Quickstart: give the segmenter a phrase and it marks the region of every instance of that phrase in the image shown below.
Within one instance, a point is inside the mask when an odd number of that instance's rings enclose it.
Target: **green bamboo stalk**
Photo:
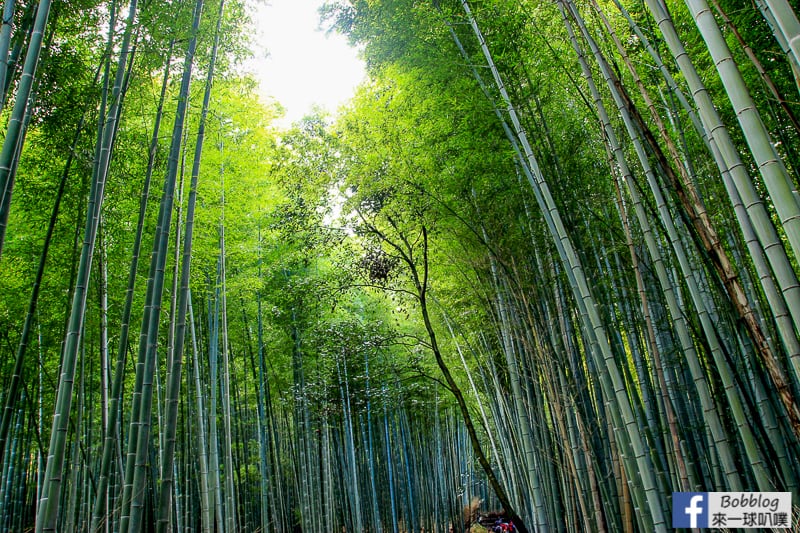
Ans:
[[[46,27],[51,5],[51,0],[40,0],[32,33],[26,56],[22,74],[18,84],[15,103],[10,116],[0,155],[0,213],[6,212],[5,216],[0,217],[0,258],[2,254],[7,222],[6,216],[10,210],[15,174],[15,161],[22,149],[24,124],[24,118],[28,109],[43,39],[43,34]]]
[[[691,63],[666,12],[657,3],[650,6],[662,32],[685,77],[700,112],[699,118],[684,96],[658,54],[621,4],[615,0],[616,5],[658,66],[669,87],[691,119],[693,125],[708,147],[722,175],[724,185],[732,204],[747,247],[758,273],[759,280],[767,298],[782,340],[790,357],[795,376],[800,372],[800,343],[795,333],[795,328],[800,329],[800,284],[767,212],[747,173],[746,169],[700,79]],[[770,266],[774,272],[778,286],[773,282]]]
[[[776,85],[751,47],[747,44],[736,26],[725,11],[722,8],[717,0],[711,0],[711,3],[724,22],[727,27],[736,38],[748,58],[758,73],[762,81],[779,105],[792,125],[796,132],[800,134],[800,122],[789,103]],[[794,23],[797,31],[800,27],[795,16]],[[781,3],[781,0],[772,0],[776,4]],[[800,38],[799,32],[796,38]]]
[[[661,193],[653,171],[650,166],[641,141],[631,119],[627,106],[612,80],[610,68],[602,57],[596,44],[585,32],[583,25],[584,37],[588,42],[606,79],[629,134],[632,139],[641,165],[644,171],[674,252],[678,260],[683,277],[689,290],[689,294],[697,313],[726,392],[726,396],[734,416],[751,466],[762,490],[769,486],[762,458],[754,442],[749,420],[745,413],[739,396],[734,384],[732,372],[723,352],[718,332],[703,301],[687,255],[679,239],[676,226],[668,210],[666,202]],[[579,20],[579,16],[574,9],[572,14]]]
[[[32,34],[38,7],[37,2],[31,2],[26,5],[19,26],[12,34],[11,39],[13,46],[7,58],[7,72],[4,86],[0,87],[1,94],[0,98],[3,102],[3,108],[5,109],[13,88],[13,83],[20,66],[20,57],[25,50]]]
[[[387,402],[384,398],[383,412],[384,432],[384,438],[386,453],[386,459],[388,472],[388,484],[391,515],[392,533],[399,533],[398,522],[398,517],[394,485],[394,470],[393,466],[389,428],[389,419],[387,411]],[[384,386],[383,394],[385,399],[387,395],[386,387]]]
[[[190,289],[187,299],[191,332],[193,359],[193,366],[197,411],[197,431],[199,463],[200,504],[201,514],[201,525],[203,533],[209,533],[214,530],[213,511],[209,481],[209,471],[208,448],[206,433],[204,401],[203,389],[201,384],[200,369],[198,354],[198,347]]]
[[[145,496],[145,488],[150,440],[150,415],[152,404],[152,378],[154,374],[155,356],[157,346],[165,272],[165,268],[174,200],[174,194],[189,95],[189,90],[203,1],[196,0],[190,38],[187,49],[173,130],[162,198],[159,213],[159,220],[153,245],[147,293],[148,297],[140,335],[139,352],[129,435],[128,450],[125,467],[125,484],[123,493],[120,529],[123,533],[140,530]]]
[[[752,154],[761,174],[795,255],[800,255],[800,208],[795,199],[791,181],[780,157],[775,151],[768,132],[761,119],[744,81],[709,7],[705,0],[684,0],[707,46],[729,98]]]
[[[132,0],[118,63],[118,67],[112,93],[111,104],[105,124],[98,170],[93,177],[86,216],[85,232],[78,271],[76,287],[73,297],[68,329],[62,354],[62,365],[52,426],[46,471],[36,522],[36,532],[55,531],[57,524],[69,416],[73,389],[75,366],[83,328],[91,266],[104,192],[117,123],[123,102],[123,83],[137,0]]]
[[[138,217],[128,277],[128,281],[121,319],[121,328],[110,394],[109,418],[105,430],[105,437],[102,449],[100,468],[98,475],[98,487],[94,507],[90,531],[97,532],[102,528],[102,523],[106,510],[109,478],[115,449],[118,445],[117,433],[119,426],[119,407],[122,400],[121,396],[127,359],[130,320],[144,229],[145,218],[150,192],[151,179],[154,170],[164,104],[169,76],[169,68],[171,61],[174,38],[170,43],[164,70],[164,75],[149,148],[147,169],[141,192]]]
[[[763,0],[766,8],[772,16],[777,28],[783,36],[789,51],[789,58],[795,65],[800,66],[800,23],[793,9],[786,0]]]
[[[80,366],[78,377],[78,391],[76,419],[77,423],[72,426],[71,458],[68,466],[69,490],[65,503],[63,526],[66,531],[73,531],[77,530],[78,493],[80,485],[80,474],[83,466],[80,460],[80,427],[84,421],[85,391],[86,342],[81,347]]]
[[[171,284],[168,294],[170,295],[168,315],[169,319],[165,349],[165,383],[169,383],[171,379],[171,373],[174,363],[178,322],[178,306],[181,278],[182,238],[181,234],[184,230],[183,211],[186,180],[186,156],[188,141],[188,134],[184,138],[177,186],[176,221],[174,225],[174,241],[172,253],[172,275]],[[158,466],[159,476],[163,479],[167,472],[164,468],[165,440],[164,420],[167,402],[162,400],[161,393],[162,388],[160,382],[156,391],[157,411],[157,426],[159,430],[159,462]],[[156,378],[160,377],[160,365],[156,365]]]
[[[730,175],[751,220],[777,281],[796,330],[800,330],[800,298],[798,294],[800,287],[797,277],[786,255],[786,251],[773,226],[769,215],[760,199],[735,147],[690,59],[679,38],[670,17],[658,1],[646,0],[648,7],[655,18],[658,26],[681,70],[698,107],[704,130],[714,146],[718,148],[723,163],[721,167],[724,177],[726,169],[730,171]],[[800,379],[800,358],[790,349],[792,370],[796,381]],[[780,331],[785,343],[791,348],[796,344],[785,340],[794,334],[783,326]],[[791,194],[779,200],[792,203],[794,209],[798,207]],[[739,95],[738,100],[749,98],[749,95]],[[724,68],[736,70],[735,63]],[[729,194],[736,205],[736,199],[729,190]],[[729,73],[729,77],[736,78],[736,73]],[[753,107],[749,114],[755,113],[757,119],[757,113]],[[776,164],[780,165],[779,159]]]
[[[32,286],[28,309],[17,349],[14,368],[10,383],[6,392],[5,404],[0,431],[0,456],[2,458],[10,426],[13,408],[16,403],[22,378],[25,356],[36,316],[39,293],[41,287],[50,246],[58,217],[68,177],[71,169],[76,147],[86,120],[86,114],[84,114],[77,128],[62,172],[46,234],[43,242],[36,275]]]
[[[761,13],[767,24],[771,30],[774,38],[786,56],[794,77],[796,87],[800,92],[800,64],[791,49],[782,30],[781,30],[773,12],[769,8],[765,0],[755,0],[755,4]]]
[[[227,280],[225,236],[225,163],[223,155],[224,142],[221,138],[219,143],[221,160],[219,172],[221,193],[221,211],[219,229],[220,263],[220,283],[221,325],[222,339],[221,343],[222,359],[222,380],[221,384],[222,400],[223,429],[224,433],[223,448],[225,456],[225,526],[227,531],[235,531],[238,522],[234,483],[234,477],[235,467],[232,452],[232,425],[230,401],[231,393],[230,385],[231,381],[230,375],[231,371],[229,352],[227,309]]]
[[[6,85],[6,81],[8,73],[9,59],[9,54],[14,15],[16,4],[15,0],[6,0],[3,7],[2,24],[0,28],[0,112],[5,106],[5,92],[3,89]]]
[[[615,430],[627,434],[620,440],[623,447],[623,457],[639,464],[646,502],[642,507],[650,511],[640,515],[646,526],[657,528],[666,523],[662,512],[666,505],[662,504],[651,472],[648,468],[643,439],[639,433],[634,415],[629,404],[624,386],[593,297],[590,291],[581,265],[572,243],[568,237],[562,221],[518,117],[483,36],[479,29],[466,0],[462,0],[462,5],[480,45],[484,56],[492,72],[497,87],[505,104],[519,143],[524,148],[524,158],[521,153],[519,159],[529,179],[565,267],[565,271],[571,279],[576,302],[581,310],[592,347],[589,351],[592,356],[601,359],[607,371],[600,373],[601,385],[606,396],[616,401],[608,402],[614,419]]]
[[[169,383],[167,391],[163,463],[159,503],[157,513],[158,520],[156,529],[158,533],[166,533],[170,522],[174,459],[182,362],[186,329],[186,314],[189,295],[189,287],[194,225],[194,217],[201,158],[205,135],[205,130],[214,76],[214,69],[219,45],[220,31],[225,1],[220,1],[215,33],[204,94],[191,174],[190,192],[186,215],[181,276],[175,336],[172,363],[169,375]]]
[[[224,527],[224,518],[222,489],[220,480],[219,449],[219,436],[217,418],[217,402],[219,386],[219,291],[219,285],[217,284],[213,301],[209,300],[209,320],[210,324],[209,345],[210,394],[209,419],[209,459],[210,489],[213,496],[212,500],[214,505],[216,526],[221,531]],[[217,280],[219,277],[219,260],[217,266]]]
[[[512,389],[512,395],[516,413],[516,417],[523,449],[522,464],[524,464],[524,478],[534,503],[536,520],[534,526],[545,532],[551,528],[544,507],[541,478],[534,451],[531,422],[525,404],[522,388],[524,377],[520,372],[513,343],[509,315],[506,302],[506,298],[500,285],[497,265],[494,257],[490,255],[490,266],[500,322],[499,326],[502,343]],[[489,242],[485,228],[483,228],[484,241]],[[555,499],[551,495],[550,500]]]

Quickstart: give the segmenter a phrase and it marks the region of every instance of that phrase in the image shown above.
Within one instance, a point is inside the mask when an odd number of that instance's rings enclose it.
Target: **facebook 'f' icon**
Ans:
[[[708,493],[700,492],[673,492],[672,511],[672,526],[675,528],[700,528],[709,527],[708,506]]]

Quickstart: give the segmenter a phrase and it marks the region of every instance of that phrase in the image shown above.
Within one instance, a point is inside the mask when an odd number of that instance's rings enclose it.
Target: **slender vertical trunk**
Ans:
[[[150,143],[147,168],[140,199],[137,227],[132,248],[132,255],[129,268],[128,281],[121,319],[121,327],[110,392],[108,422],[105,427],[105,436],[102,449],[100,468],[98,475],[98,488],[93,511],[91,533],[95,533],[101,529],[107,503],[108,485],[114,453],[118,445],[119,415],[124,377],[128,351],[130,321],[144,229],[145,218],[150,192],[151,179],[154,169],[164,103],[168,84],[170,63],[174,41],[171,41],[165,64],[161,91]]]
[[[383,392],[384,398],[383,414],[384,424],[384,436],[386,448],[386,458],[388,473],[388,490],[389,494],[392,523],[392,533],[399,533],[398,520],[395,497],[394,482],[393,454],[391,448],[391,442],[389,430],[389,419],[387,409],[387,392],[385,387]]]
[[[789,60],[795,65],[800,67],[800,23],[795,12],[787,0],[763,0],[764,3],[778,29],[782,35],[788,48]]]
[[[44,30],[47,24],[51,4],[51,0],[40,0],[21,78],[19,82],[14,106],[11,114],[0,154],[0,213],[4,213],[0,220],[0,256],[2,255],[3,245],[6,231],[7,215],[10,210],[15,172],[15,160],[22,149],[24,118],[28,109],[43,39]]]
[[[145,490],[150,439],[150,422],[152,403],[154,371],[167,255],[176,181],[190,88],[192,71],[203,0],[197,0],[194,10],[192,27],[185,60],[165,179],[156,232],[153,246],[147,290],[147,299],[140,337],[138,358],[126,462],[120,531],[124,533],[141,530],[146,495]]]
[[[277,503],[272,498],[273,471],[270,464],[272,457],[270,444],[271,440],[268,435],[267,418],[269,397],[266,364],[264,350],[264,340],[263,307],[261,291],[256,291],[257,310],[258,371],[257,375],[258,383],[258,418],[261,488],[261,527],[262,531],[268,531],[271,517],[277,513]],[[262,266],[261,245],[262,241],[260,225],[258,235],[258,280],[262,282]]]
[[[684,0],[706,44],[725,88],[746,140],[772,200],[792,249],[796,256],[800,256],[800,210],[791,181],[780,157],[777,153],[736,64],[708,5],[705,0]],[[794,43],[800,46],[800,39]]]
[[[12,91],[17,72],[20,66],[20,57],[25,49],[32,35],[36,16],[38,9],[38,4],[35,2],[31,2],[26,5],[22,15],[20,23],[11,36],[11,43],[13,46],[7,57],[7,72],[4,86],[0,87],[3,109],[5,109]]]
[[[193,239],[194,220],[200,164],[205,135],[205,129],[214,75],[214,68],[219,41],[219,36],[224,4],[223,0],[220,4],[214,41],[206,83],[191,175],[190,191],[186,217],[181,276],[174,345],[172,349],[172,363],[169,374],[169,381],[166,400],[167,404],[165,424],[164,449],[162,468],[162,480],[158,511],[157,533],[165,533],[169,527],[172,506],[173,464],[174,458],[182,364],[186,331],[186,313],[188,300]]]
[[[800,379],[800,357],[795,330],[800,330],[800,283],[769,215],[726,128],[723,124],[669,17],[660,2],[647,0],[647,5],[655,18],[658,26],[687,83],[698,109],[697,115],[692,110],[658,55],[621,5],[615,0],[618,7],[647,47],[649,53],[657,63],[669,86],[691,118],[694,126],[706,142],[722,175],[724,184],[743,232],[751,257],[759,270],[759,278],[770,303],[780,334],[789,354],[795,379]],[[763,263],[762,255],[766,255],[769,265],[774,273],[780,295],[775,294],[776,290],[767,268]]]
[[[108,349],[108,276],[106,248],[102,233],[101,240],[100,263],[99,268],[100,272],[99,295],[98,293],[100,314],[100,344],[99,349],[100,353],[101,415],[101,428],[105,429],[107,427],[108,415],[108,401],[110,369]]]
[[[745,413],[743,403],[735,386],[733,373],[723,347],[724,342],[704,300],[700,286],[695,276],[689,256],[684,247],[679,236],[678,228],[669,211],[666,200],[662,194],[644,147],[624,98],[613,81],[610,69],[599,53],[599,49],[591,38],[584,34],[599,64],[629,134],[634,143],[634,147],[656,203],[659,214],[667,233],[668,238],[679,264],[682,276],[686,283],[691,301],[700,320],[702,329],[714,360],[715,367],[720,376],[732,414],[737,421],[737,428],[743,441],[748,458],[759,485],[764,491],[769,486],[763,460],[755,444],[749,421]],[[736,467],[728,465],[729,469]]]
[[[15,8],[16,4],[15,0],[5,0],[3,8],[2,23],[2,27],[0,27],[0,112],[5,106],[5,92],[3,89],[6,85],[6,81],[8,73],[9,53]]]
[[[761,13],[779,46],[786,56],[794,77],[794,82],[799,92],[800,90],[800,62],[798,62],[797,57],[793,54],[788,42],[776,19],[775,15],[770,9],[766,0],[755,0],[754,3]]]
[[[39,293],[44,275],[47,260],[67,181],[72,165],[75,150],[86,118],[85,113],[81,119],[72,142],[70,151],[67,157],[55,197],[53,207],[39,260],[26,315],[16,354],[14,370],[6,393],[5,404],[0,431],[0,457],[2,457],[7,439],[14,407],[16,403],[21,383],[25,357],[31,333],[36,315]]]
[[[638,466],[644,488],[642,509],[647,508],[648,512],[640,515],[646,527],[660,527],[665,523],[663,502],[648,464],[644,440],[638,429],[635,416],[631,409],[620,373],[609,344],[606,332],[575,249],[567,233],[548,186],[542,175],[519,119],[490,53],[486,42],[474,18],[466,0],[462,0],[462,4],[494,79],[514,128],[515,137],[510,139],[535,194],[559,253],[567,274],[588,335],[589,355],[597,360],[598,367],[602,363],[606,371],[600,372],[600,384],[614,420],[614,430],[620,432],[620,443],[623,449],[623,458]],[[524,152],[520,151],[520,144]]]
[[[100,161],[92,181],[88,204],[84,238],[78,270],[77,281],[72,303],[67,334],[62,353],[62,365],[54,414],[42,497],[40,501],[36,524],[37,533],[56,530],[57,525],[67,432],[73,388],[75,368],[83,327],[90,274],[100,214],[117,123],[123,102],[123,83],[137,2],[132,0],[120,54],[110,107],[104,128]]]
[[[214,530],[213,513],[209,483],[209,470],[208,447],[206,435],[204,396],[201,381],[201,373],[198,356],[198,350],[191,296],[191,291],[189,291],[187,303],[189,315],[189,322],[191,330],[194,378],[197,409],[197,430],[199,465],[200,503],[201,517],[201,525],[203,533],[209,533]]]
[[[210,489],[213,499],[216,527],[220,531],[224,530],[224,520],[222,490],[220,479],[219,448],[219,443],[217,407],[217,402],[219,386],[219,310],[220,290],[218,285],[215,290],[215,297],[209,303],[209,336],[210,404],[208,413],[209,419],[209,457]]]
[[[727,14],[722,8],[717,0],[711,0],[711,3],[719,14],[725,24],[737,40],[750,61],[753,65],[761,78],[764,84],[772,95],[775,98],[796,132],[800,135],[800,122],[789,103],[769,75],[761,62],[757,57],[751,46],[747,44],[736,26]]]
[[[221,202],[221,219],[219,229],[220,257],[220,283],[221,287],[220,300],[221,304],[222,336],[221,346],[222,354],[222,398],[223,416],[225,467],[225,479],[226,483],[225,498],[225,518],[226,530],[230,532],[235,531],[237,523],[234,478],[235,467],[232,452],[232,426],[230,402],[231,398],[231,369],[229,351],[227,315],[227,295],[225,229],[225,184],[224,177],[225,169],[223,156],[220,166]],[[220,141],[220,153],[223,149],[223,141]]]

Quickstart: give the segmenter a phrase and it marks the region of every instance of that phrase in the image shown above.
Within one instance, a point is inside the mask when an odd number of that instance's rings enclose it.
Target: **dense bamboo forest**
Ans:
[[[800,7],[790,0],[329,0],[319,12],[321,28],[344,35],[359,49],[369,73],[351,100],[335,114],[318,111],[289,126],[280,125],[281,103],[264,100],[248,64],[255,36],[249,0],[4,0],[0,39],[0,442],[0,527],[1,531],[434,532],[483,532],[475,513],[502,510],[520,532],[649,532],[670,530],[673,491],[787,491],[800,500]]]

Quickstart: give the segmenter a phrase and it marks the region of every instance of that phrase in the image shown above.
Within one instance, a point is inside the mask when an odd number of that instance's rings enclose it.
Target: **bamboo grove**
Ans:
[[[0,526],[3,531],[393,531],[465,531],[469,506],[508,511],[521,531],[663,531],[671,528],[672,491],[789,491],[800,502],[800,120],[800,27],[797,5],[785,0],[346,0],[328,2],[320,11],[322,24],[360,46],[369,74],[351,101],[334,116],[318,112],[289,127],[278,126],[281,104],[262,98],[247,63],[254,34],[245,0],[4,0],[0,38],[0,108],[4,132],[0,154]]]

